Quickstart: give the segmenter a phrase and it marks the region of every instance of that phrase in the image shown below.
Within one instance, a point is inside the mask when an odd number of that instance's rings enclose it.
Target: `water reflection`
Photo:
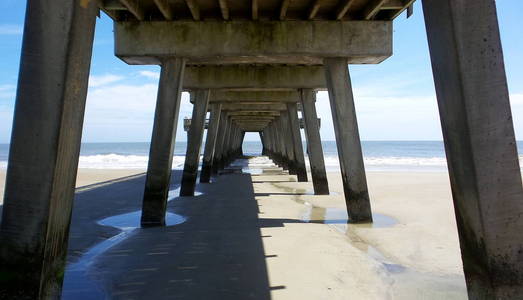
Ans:
[[[141,210],[109,217],[97,221],[99,225],[114,227],[120,229],[120,233],[101,242],[90,248],[75,262],[67,265],[65,273],[63,286],[62,299],[72,299],[76,300],[85,299],[105,299],[103,291],[88,274],[90,266],[94,263],[96,258],[124,240],[133,235],[140,226]],[[177,225],[186,221],[186,217],[173,213],[167,212],[165,218],[166,226],[172,226]],[[168,202],[178,198],[180,188],[169,190],[168,197]],[[195,197],[203,193],[195,191]]]

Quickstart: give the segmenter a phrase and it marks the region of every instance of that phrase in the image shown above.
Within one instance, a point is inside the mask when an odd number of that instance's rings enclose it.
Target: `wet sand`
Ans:
[[[331,196],[312,196],[312,183],[300,183],[279,168],[254,166],[248,173],[240,171],[247,163],[239,161],[236,166],[210,184],[198,185],[197,190],[202,193],[195,197],[176,197],[181,171],[173,171],[168,211],[183,222],[162,228],[137,229],[139,214],[133,213],[141,209],[144,175],[126,177],[141,171],[120,170],[79,172],[79,185],[88,185],[96,181],[108,181],[121,173],[123,179],[79,189],[76,196],[69,244],[68,269],[65,276],[64,299],[96,299],[105,295],[112,299],[166,299],[170,297],[195,299],[467,299],[462,270],[447,173],[367,173],[375,221],[373,225],[347,225],[340,175],[336,173],[328,173]],[[107,219],[119,215],[124,215],[136,225],[110,225]],[[128,235],[120,235],[129,229]]]

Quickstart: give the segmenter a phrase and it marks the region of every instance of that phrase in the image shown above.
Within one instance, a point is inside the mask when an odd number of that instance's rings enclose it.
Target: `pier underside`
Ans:
[[[257,132],[263,144],[263,154],[300,184],[307,184],[311,177],[314,196],[329,194],[315,102],[316,92],[327,89],[336,139],[346,223],[369,225],[374,222],[348,64],[378,64],[392,55],[393,20],[404,10],[411,15],[413,0],[286,0],[256,1],[198,0],[59,0],[43,3],[37,0],[28,0],[18,87],[0,233],[0,299],[57,299],[61,295],[84,113],[96,17],[100,9],[114,20],[115,55],[128,64],[155,64],[161,69],[147,172],[142,183],[141,243],[131,239],[124,243],[138,273],[126,273],[129,261],[108,260],[116,266],[102,274],[128,286],[138,285],[137,295],[146,295],[141,285],[157,293],[156,284],[172,291],[154,280],[158,274],[171,285],[211,282],[216,288],[236,279],[241,287],[250,273],[260,280],[245,282],[246,289],[216,290],[204,289],[182,290],[189,299],[216,293],[241,295],[249,289],[257,299],[270,298],[275,290],[286,289],[286,285],[269,285],[263,259],[270,255],[261,246],[266,228],[286,228],[303,222],[275,211],[273,218],[262,218],[256,189],[227,190],[227,196],[213,186],[214,181],[234,187],[236,182],[255,183],[251,174],[219,175],[238,171],[228,166],[242,155],[242,145],[246,132]],[[514,299],[523,294],[523,235],[523,193],[494,0],[466,0],[456,1],[422,0],[446,152],[468,294],[473,299]],[[193,105],[184,166],[179,194],[185,197],[180,208],[189,218],[175,229],[168,227],[173,153],[179,116],[181,93],[190,92]],[[344,280],[359,269],[346,268],[337,273],[334,280]],[[160,266],[154,255],[170,255],[168,263]],[[197,181],[199,174],[205,196],[199,202]],[[117,288],[113,298],[126,298],[124,290]],[[166,236],[162,245],[157,245],[159,232]],[[301,127],[307,140],[307,151],[303,147]],[[315,247],[330,247],[339,243],[321,245],[310,242]],[[198,171],[203,148],[202,174]],[[201,254],[210,246],[210,256]],[[348,259],[345,251],[339,260]],[[183,244],[177,245],[178,234]],[[227,205],[236,207],[228,212]]]

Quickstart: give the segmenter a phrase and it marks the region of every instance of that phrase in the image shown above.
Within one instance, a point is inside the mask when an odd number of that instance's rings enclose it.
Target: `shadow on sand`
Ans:
[[[218,177],[213,184],[197,185],[202,194],[194,197],[178,197],[168,203],[168,211],[183,217],[186,222],[173,226],[134,229],[133,234],[93,258],[83,278],[89,280],[71,280],[70,272],[66,274],[63,294],[65,299],[142,299],[269,299],[271,290],[284,289],[284,285],[269,285],[265,253],[262,239],[271,237],[261,235],[260,229],[266,227],[282,227],[286,223],[307,223],[303,220],[283,219],[260,219],[251,174],[233,173]],[[97,221],[111,216],[140,210],[145,176],[138,176],[110,183],[106,183],[77,193],[71,227],[68,257],[69,266],[95,245],[120,233],[120,229],[99,225]],[[179,182],[181,171],[173,171],[172,182]],[[179,185],[171,183],[171,190]]]

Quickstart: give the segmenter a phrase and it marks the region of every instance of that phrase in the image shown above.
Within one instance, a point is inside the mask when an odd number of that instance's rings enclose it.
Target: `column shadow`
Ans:
[[[184,223],[173,226],[135,229],[128,237],[94,258],[87,271],[86,278],[96,283],[99,291],[76,285],[64,285],[64,299],[91,299],[101,291],[105,298],[116,299],[271,299],[271,291],[286,288],[283,284],[269,283],[263,239],[260,229],[264,227],[281,227],[288,223],[306,223],[300,220],[286,219],[260,219],[250,174],[230,174],[218,178],[211,184],[198,185],[197,190],[203,194],[193,197],[179,197],[168,203],[168,211],[186,218]],[[141,200],[143,193],[144,175],[126,180],[101,186],[77,194],[71,229],[68,261],[73,262],[96,243],[119,233],[118,229],[97,224],[98,220],[117,214],[121,214],[141,209]],[[180,174],[174,171],[172,182],[179,182]],[[278,253],[270,253],[269,257],[274,257]],[[178,184],[172,184],[170,188],[176,188]]]

